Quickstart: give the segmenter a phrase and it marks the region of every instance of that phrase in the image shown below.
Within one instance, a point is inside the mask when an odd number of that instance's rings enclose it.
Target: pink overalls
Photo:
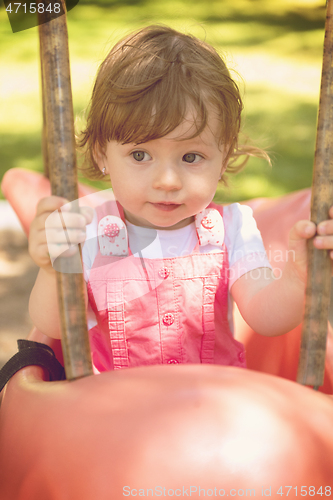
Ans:
[[[146,259],[134,257],[129,250],[123,211],[120,205],[109,201],[97,208],[99,240],[99,250],[91,270],[88,285],[88,297],[99,324],[89,331],[95,373],[110,370],[144,365],[190,363],[206,363],[246,367],[244,346],[234,339],[228,324],[228,257],[222,234],[221,252],[203,254],[199,253],[199,245],[210,235],[218,241],[219,235],[214,234],[214,221],[218,216],[222,225],[223,208],[214,205],[218,210],[209,207],[196,216],[198,243],[191,255],[162,259]]]

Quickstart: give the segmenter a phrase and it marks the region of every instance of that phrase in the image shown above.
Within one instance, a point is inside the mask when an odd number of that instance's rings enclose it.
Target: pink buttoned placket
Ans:
[[[121,206],[112,202],[97,208],[99,251],[91,270],[88,285],[89,300],[99,324],[90,331],[93,361],[96,372],[150,364],[210,363],[245,366],[244,347],[233,338],[229,328],[228,317],[228,261],[224,242],[224,227],[221,213],[209,207],[195,217],[195,224],[199,242],[191,255],[165,259],[140,259],[132,255],[128,245],[127,231]],[[218,245],[222,252],[210,254],[199,253],[199,245]]]

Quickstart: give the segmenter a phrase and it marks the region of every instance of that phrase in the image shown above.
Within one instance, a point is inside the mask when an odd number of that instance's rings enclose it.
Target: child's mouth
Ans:
[[[180,206],[180,204],[178,204],[163,202],[165,203],[152,203],[153,206],[158,209],[164,211],[172,211],[176,209],[176,208]]]

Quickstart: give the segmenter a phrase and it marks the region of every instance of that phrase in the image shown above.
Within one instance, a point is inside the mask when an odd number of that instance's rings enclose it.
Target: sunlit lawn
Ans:
[[[171,0],[155,1],[118,0],[87,2],[82,0],[68,15],[68,21],[74,105],[78,129],[84,124],[84,110],[87,105],[96,70],[110,46],[124,34],[141,26],[154,23],[163,23],[206,39],[223,53],[241,86],[245,104],[244,119],[244,133],[258,145],[269,150],[272,160],[272,168],[262,160],[251,159],[245,171],[229,179],[229,187],[219,189],[216,200],[231,201],[261,196],[275,196],[309,186],[311,182],[320,78],[325,10],[324,1],[288,0],[224,0],[209,1]],[[40,141],[41,119],[39,84],[38,37],[36,28],[13,34],[3,7],[0,12],[0,176],[11,167],[21,167],[42,171],[42,162]]]

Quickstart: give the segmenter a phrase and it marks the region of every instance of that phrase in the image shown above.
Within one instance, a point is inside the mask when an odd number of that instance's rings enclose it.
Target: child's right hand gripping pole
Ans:
[[[78,203],[74,201],[78,199],[76,164],[76,156],[74,132],[74,123],[70,76],[66,14],[56,18],[50,22],[46,9],[39,22],[41,67],[46,126],[47,153],[52,191],[53,195],[61,196],[71,201],[75,211],[79,211]],[[57,268],[57,284],[62,333],[62,346],[65,366],[66,378],[72,380],[93,374],[86,317],[84,293],[84,285],[80,255],[78,251],[72,257],[59,257]],[[66,12],[65,1],[61,0],[62,8]]]
[[[331,261],[328,251],[316,249],[313,245],[313,238],[308,243],[308,268],[305,307],[300,356],[297,379],[299,383],[317,388],[323,384],[324,378],[327,332],[328,313],[330,300],[331,276]],[[316,147],[314,163],[311,208],[311,220],[316,224],[329,218],[327,214],[332,203],[333,163],[333,0],[328,0],[327,9],[320,99],[318,119]]]

